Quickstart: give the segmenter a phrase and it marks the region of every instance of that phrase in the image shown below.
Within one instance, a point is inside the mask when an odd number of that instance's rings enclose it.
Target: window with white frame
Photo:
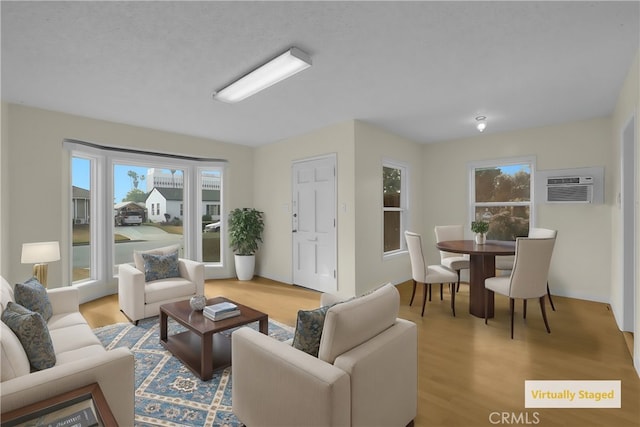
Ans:
[[[488,239],[497,240],[513,240],[521,236],[527,236],[530,226],[533,222],[534,202],[533,181],[533,172],[535,168],[535,160],[532,156],[524,158],[497,160],[473,163],[469,165],[470,191],[469,197],[470,203],[470,221],[484,221],[489,223]]]
[[[387,161],[382,164],[383,233],[383,249],[384,255],[389,255],[404,250],[405,246],[403,235],[405,227],[408,212],[407,207],[407,167],[403,164]]]
[[[221,191],[224,162],[220,161],[171,156],[153,153],[143,153],[97,146],[77,141],[65,141],[65,146],[70,152],[71,159],[72,205],[72,261],[73,281],[90,280],[98,282],[108,282],[117,272],[117,265],[123,262],[131,262],[133,250],[144,250],[169,243],[177,243],[181,246],[180,255],[215,265],[221,263],[222,244],[219,233],[208,233],[203,246],[202,217],[207,208],[206,203],[214,202],[221,206]],[[139,239],[138,226],[153,227],[151,234],[166,233],[166,239]],[[207,199],[202,199],[203,185],[215,186],[216,192],[207,191]],[[206,181],[198,178],[203,168],[212,176]],[[167,200],[166,206],[153,200],[156,195]],[[170,214],[171,222],[166,219],[165,213]],[[151,191],[162,187],[163,192]],[[163,218],[155,218],[162,213]],[[170,184],[162,186],[165,181]]]
[[[95,228],[90,217],[92,192],[91,191],[95,186],[92,178],[95,174],[96,163],[94,158],[87,156],[74,156],[71,163],[72,171],[72,231],[72,282],[78,282],[87,280],[94,276],[92,269],[92,259],[89,255],[92,251],[95,232]],[[92,195],[95,197],[95,190]]]

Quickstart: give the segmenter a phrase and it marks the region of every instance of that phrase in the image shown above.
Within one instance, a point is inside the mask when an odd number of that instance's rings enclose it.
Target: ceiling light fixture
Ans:
[[[227,86],[221,89],[213,94],[213,99],[229,103],[233,103],[238,102],[287,78],[311,66],[311,60],[310,56],[296,47],[293,47],[270,61],[259,67]]]
[[[474,119],[477,121],[476,127],[479,132],[483,132],[485,130],[486,126],[486,116],[478,116]]]

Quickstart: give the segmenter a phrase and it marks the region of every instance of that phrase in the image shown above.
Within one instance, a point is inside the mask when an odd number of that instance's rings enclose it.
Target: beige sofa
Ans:
[[[106,351],[79,311],[79,298],[77,289],[70,287],[63,288],[49,289],[47,293],[53,308],[53,315],[47,323],[56,356],[56,365],[50,368],[30,373],[29,362],[25,352],[17,337],[8,326],[2,323],[2,334],[0,334],[1,362],[0,406],[3,413],[94,383],[98,383],[106,399],[109,406],[120,426],[132,426],[134,422],[134,356],[128,348],[118,348]],[[3,312],[9,301],[13,301],[13,287],[1,276],[1,308]]]
[[[320,341],[319,353],[317,358],[292,346],[289,342],[280,342],[249,328],[241,328],[232,334],[232,391],[233,413],[247,426],[382,426],[386,427],[411,425],[417,411],[417,329],[413,322],[397,318],[399,306],[399,294],[394,285],[388,284],[367,295],[334,305],[327,311]],[[337,301],[337,297],[323,293],[321,306],[331,305]]]

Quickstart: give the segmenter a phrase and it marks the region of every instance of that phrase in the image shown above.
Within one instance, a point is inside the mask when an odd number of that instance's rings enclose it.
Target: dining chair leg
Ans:
[[[461,273],[459,268],[457,271],[457,281],[456,292],[459,292],[460,286],[460,277]]]
[[[424,314],[426,303],[427,289],[428,287],[429,296],[431,293],[431,284],[427,284],[425,283],[424,285],[423,300],[421,316],[424,316]]]
[[[455,286],[457,286],[453,283],[450,284],[451,296],[451,306],[453,315],[455,318],[455,295],[456,293]]]
[[[527,307],[527,299],[523,299],[523,319],[526,319]]]
[[[547,281],[547,293],[550,303],[552,310],[555,311],[555,307],[551,296],[549,287],[549,283]]]
[[[546,313],[544,297],[544,295],[540,297],[540,305],[542,314],[547,331],[549,333],[551,332],[550,329],[547,318]]]
[[[514,320],[514,316],[515,300],[512,298],[510,298],[510,307],[511,327],[511,339],[513,339]]]
[[[413,281],[413,287],[412,294],[411,298],[410,303],[409,305],[411,306],[413,302],[415,295],[417,284],[417,283],[414,279]]]
[[[487,314],[488,312],[488,292],[486,288],[484,288],[484,315],[485,325],[487,324],[488,318]]]
[[[440,299],[442,302],[443,298],[443,283],[441,283],[440,286]]]

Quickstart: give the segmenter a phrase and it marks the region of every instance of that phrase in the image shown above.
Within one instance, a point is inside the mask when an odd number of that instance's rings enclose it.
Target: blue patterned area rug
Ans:
[[[129,347],[135,355],[135,427],[160,426],[226,426],[233,427],[242,425],[232,412],[231,393],[231,367],[221,370],[215,371],[212,379],[205,382],[195,375],[159,343],[159,322],[158,317],[141,320],[136,327],[130,323],[120,323],[95,329],[94,332],[106,348]],[[269,335],[281,341],[287,340],[293,336],[293,328],[269,320]],[[185,329],[169,318],[169,334],[177,333]],[[248,325],[257,330],[258,322]],[[229,335],[233,330],[222,332]]]

